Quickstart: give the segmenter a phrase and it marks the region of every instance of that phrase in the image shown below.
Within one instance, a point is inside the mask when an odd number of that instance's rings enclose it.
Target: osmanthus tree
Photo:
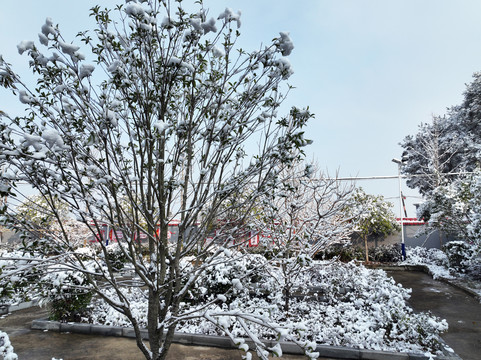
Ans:
[[[320,171],[315,163],[306,163],[302,161],[297,161],[290,167],[286,168],[279,174],[282,184],[276,191],[263,198],[262,209],[262,217],[257,217],[257,228],[261,229],[261,237],[266,244],[280,270],[275,278],[278,285],[282,290],[285,315],[289,316],[289,306],[291,297],[295,291],[303,292],[308,289],[298,289],[299,278],[309,267],[316,252],[334,244],[341,244],[349,242],[353,229],[353,214],[349,214],[346,209],[352,206],[354,185],[342,183]]]
[[[223,216],[222,212],[253,207],[257,199],[278,186],[277,173],[295,159],[294,153],[308,143],[301,129],[312,115],[306,110],[293,109],[286,117],[278,118],[276,113],[289,90],[286,81],[293,72],[287,57],[292,52],[293,44],[287,33],[282,33],[268,45],[251,52],[235,49],[241,15],[227,9],[216,18],[208,16],[200,0],[196,12],[187,13],[181,1],[129,1],[113,10],[93,8],[91,13],[97,24],[95,31],[78,33],[77,43],[68,41],[49,17],[41,28],[39,43],[23,40],[17,49],[28,56],[37,85],[29,87],[2,58],[0,66],[0,84],[11,91],[27,109],[23,116],[11,116],[1,111],[0,134],[0,166],[4,166],[0,195],[16,196],[21,190],[17,182],[27,182],[37,190],[53,217],[60,220],[58,201],[68,204],[71,214],[95,236],[104,222],[114,229],[124,256],[147,292],[148,345],[143,341],[135,311],[131,307],[107,254],[106,244],[100,243],[103,262],[87,252],[77,252],[67,230],[59,220],[60,231],[25,243],[30,252],[28,261],[36,270],[73,271],[83,274],[85,286],[129,319],[136,335],[138,346],[147,359],[165,359],[177,324],[187,317],[203,317],[209,321],[230,315],[247,326],[250,322],[270,327],[286,336],[287,332],[262,317],[237,312],[209,313],[209,302],[188,310],[182,304],[188,291],[216,261],[225,261],[226,248],[232,245],[236,229],[231,226],[213,236],[213,241],[205,242],[212,223]],[[168,243],[168,223],[173,219],[179,220],[179,235],[176,243]],[[139,232],[147,237],[149,256],[143,257],[134,239]],[[3,206],[3,220],[14,228],[18,223],[15,214]],[[266,359],[269,352],[259,339],[254,339],[260,356]],[[247,196],[232,198],[237,192],[253,185]],[[251,212],[242,210],[237,217],[247,217]],[[7,277],[10,269],[4,268],[1,277]],[[106,287],[116,290],[106,293]]]
[[[366,262],[369,262],[368,247],[368,237],[373,236],[386,236],[391,234],[398,230],[399,226],[396,221],[396,217],[392,211],[393,204],[385,200],[383,196],[379,195],[379,196],[368,194],[361,188],[357,188],[353,197],[353,203],[351,207],[347,208],[348,213],[353,216],[353,221],[354,231],[364,240],[365,250],[365,256]]]

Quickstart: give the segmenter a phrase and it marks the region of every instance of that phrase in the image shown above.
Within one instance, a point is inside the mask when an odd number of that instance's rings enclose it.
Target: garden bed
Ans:
[[[298,286],[294,295],[289,302],[289,314],[284,309],[285,300],[276,280],[276,268],[269,269],[270,277],[259,279],[253,283],[249,283],[248,279],[243,279],[244,289],[235,293],[224,303],[212,305],[208,310],[220,323],[206,321],[204,317],[180,321],[177,328],[179,332],[195,334],[223,336],[222,326],[226,326],[233,335],[240,338],[246,337],[246,333],[235,320],[216,315],[235,311],[267,317],[279,326],[302,334],[302,338],[322,345],[346,347],[361,350],[440,354],[442,347],[438,335],[447,329],[447,322],[432,315],[423,313],[417,314],[405,303],[411,292],[397,284],[381,270],[371,270],[355,263],[317,262],[306,270],[298,281],[302,286]],[[195,312],[197,307],[207,311],[194,300],[200,298],[208,300],[222,294],[222,285],[229,284],[242,272],[247,270],[242,268],[253,259],[247,259],[245,264],[229,265],[224,264],[215,269],[210,278],[204,279],[197,289],[198,293],[192,293],[192,301],[183,304],[184,312]],[[92,305],[89,317],[83,320],[94,324],[121,327],[128,327],[130,323],[125,317],[100,300],[95,300]],[[126,288],[125,293],[135,311],[135,315],[140,324],[145,327],[147,310],[146,295],[140,288]],[[275,340],[276,334],[261,326],[252,325],[251,330],[257,337],[269,340]]]

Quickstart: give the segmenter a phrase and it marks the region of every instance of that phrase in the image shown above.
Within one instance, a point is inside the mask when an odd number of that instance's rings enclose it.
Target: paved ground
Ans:
[[[115,337],[107,337],[65,333],[60,333],[49,331],[30,330],[31,320],[48,316],[45,309],[35,307],[29,309],[17,311],[4,318],[0,318],[0,328],[8,334],[15,351],[20,360],[50,360],[54,357],[58,359],[69,360],[103,360],[107,359],[118,360],[138,360],[144,357],[136,345],[135,340],[131,339]],[[241,351],[233,350],[195,346],[189,346],[173,344],[167,360],[241,360]],[[284,359],[295,360],[305,359],[305,357],[284,355]]]
[[[412,308],[417,311],[430,311],[435,315],[447,320],[449,325],[449,330],[442,337],[454,350],[463,360],[472,360],[481,359],[481,303],[473,297],[458,289],[445,283],[434,280],[428,275],[422,272],[400,271],[388,271],[388,275],[392,276],[396,281],[400,283],[406,288],[412,288],[412,295],[409,302]]]

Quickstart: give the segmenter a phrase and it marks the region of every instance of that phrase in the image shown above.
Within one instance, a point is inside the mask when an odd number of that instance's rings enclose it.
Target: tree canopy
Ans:
[[[282,32],[267,45],[252,51],[236,49],[241,15],[229,9],[211,18],[201,2],[196,2],[197,10],[188,14],[181,2],[148,1],[129,1],[113,10],[95,7],[90,11],[97,24],[94,31],[80,32],[75,42],[65,39],[51,18],[47,18],[38,36],[40,42],[24,41],[18,45],[18,53],[27,55],[36,85],[32,87],[18,76],[8,62],[0,58],[0,85],[10,90],[26,108],[24,115],[12,116],[0,111],[0,167],[6,169],[1,178],[0,195],[21,198],[22,190],[18,182],[26,182],[38,191],[51,215],[58,218],[58,203],[66,204],[75,219],[89,228],[95,238],[105,223],[113,230],[121,251],[148,292],[148,321],[149,347],[142,339],[138,321],[124,294],[103,242],[98,244],[104,263],[96,257],[78,253],[62,223],[59,231],[24,244],[31,253],[39,255],[25,260],[37,269],[57,267],[57,271],[80,271],[84,278],[77,286],[100,296],[112,307],[129,318],[136,334],[138,346],[148,359],[164,359],[167,353],[177,324],[185,317],[206,316],[209,304],[204,304],[194,313],[185,314],[181,305],[187,293],[205,274],[231,246],[237,230],[235,226],[221,227],[210,241],[205,241],[214,221],[241,208],[234,223],[245,223],[251,209],[262,195],[276,191],[279,172],[302,154],[302,148],[310,143],[301,130],[312,116],[307,109],[294,108],[284,117],[278,117],[278,109],[291,88],[285,83],[293,72],[287,57],[294,48],[288,33]],[[22,231],[17,216],[5,204],[2,208],[4,222]],[[178,220],[179,236],[175,244],[168,241],[168,225],[172,220]],[[144,256],[136,241],[139,232],[146,237],[148,256]],[[266,357],[264,344],[257,341],[261,356]],[[104,291],[106,287],[115,289],[113,297]],[[244,188],[246,196],[236,197]],[[268,326],[261,318],[254,320]],[[194,266],[189,260],[195,254]],[[5,270],[0,277],[9,276]]]

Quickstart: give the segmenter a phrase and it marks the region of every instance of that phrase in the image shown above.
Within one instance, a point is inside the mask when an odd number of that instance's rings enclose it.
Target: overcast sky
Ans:
[[[444,115],[446,108],[461,102],[465,84],[470,82],[472,73],[481,69],[481,0],[212,0],[204,0],[205,6],[210,8],[210,15],[215,17],[227,6],[235,10],[242,10],[242,46],[246,49],[256,49],[262,42],[267,43],[281,31],[289,31],[296,47],[290,57],[295,73],[288,82],[296,87],[287,101],[287,105],[308,106],[316,116],[308,127],[307,136],[315,141],[308,150],[308,156],[316,158],[321,168],[327,169],[333,176],[338,169],[340,176],[376,176],[397,174],[397,165],[391,162],[392,157],[399,157],[402,151],[398,144],[405,136],[416,132],[418,124],[430,121],[432,114]],[[17,53],[16,45],[23,40],[38,40],[37,34],[48,15],[57,23],[67,39],[72,40],[78,31],[92,28],[93,21],[89,18],[89,8],[98,3],[110,7],[117,1],[104,1],[16,0],[2,3],[0,11],[0,54],[22,73],[28,58]],[[395,203],[398,213],[398,186],[396,180],[358,181],[368,193],[381,194]],[[5,94],[1,93],[0,109],[8,112],[14,105],[5,101]],[[418,193],[403,186],[410,204],[420,200],[413,197]],[[413,206],[408,206],[408,216],[415,216]]]

